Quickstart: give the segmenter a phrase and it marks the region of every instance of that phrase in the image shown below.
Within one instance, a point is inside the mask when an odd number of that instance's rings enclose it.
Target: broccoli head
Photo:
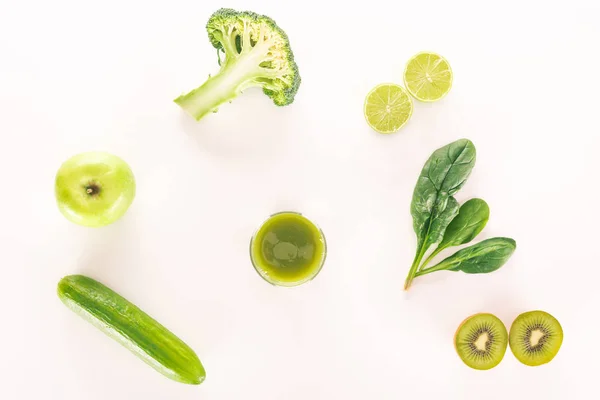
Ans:
[[[255,87],[262,88],[263,92],[278,106],[286,106],[293,102],[301,81],[298,69],[287,35],[271,18],[248,11],[237,11],[226,7],[214,12],[208,21],[206,27],[210,41],[217,50],[220,69],[216,75],[211,76],[199,87],[175,99],[176,103],[198,121],[211,112],[216,112],[219,106],[234,99],[246,89]]]

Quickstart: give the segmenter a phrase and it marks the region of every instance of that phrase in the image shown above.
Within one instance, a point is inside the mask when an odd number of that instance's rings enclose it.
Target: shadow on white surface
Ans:
[[[246,91],[230,103],[225,103],[220,107],[218,112],[206,115],[202,120],[197,121],[181,109],[180,124],[182,131],[192,138],[203,150],[216,157],[226,159],[231,163],[242,164],[272,161],[278,157],[280,149],[286,148],[285,143],[291,130],[290,110],[295,104],[284,107],[278,107],[265,95],[259,89]]]
[[[118,287],[128,281],[136,271],[130,263],[131,256],[139,252],[135,207],[132,207],[122,219],[106,227],[91,229],[86,232],[87,239],[84,243],[84,248],[76,263],[76,268],[70,273],[86,275],[118,291]]]

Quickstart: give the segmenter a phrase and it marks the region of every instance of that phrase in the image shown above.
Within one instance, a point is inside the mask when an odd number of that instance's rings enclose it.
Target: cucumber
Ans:
[[[60,299],[66,306],[128,349],[146,363],[165,376],[175,381],[192,385],[198,385],[204,381],[206,373],[201,362],[193,350],[179,338],[132,303],[101,283],[91,278],[81,275],[72,275],[62,278],[58,284],[57,292]]]

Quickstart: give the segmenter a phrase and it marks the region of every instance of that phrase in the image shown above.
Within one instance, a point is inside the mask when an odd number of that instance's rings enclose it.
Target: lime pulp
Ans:
[[[439,100],[447,95],[452,88],[453,78],[453,72],[447,60],[440,55],[432,52],[421,52],[412,57],[406,65],[404,73],[404,80],[405,86],[409,93],[415,98],[420,101],[427,102],[433,102]]]
[[[412,99],[404,88],[399,85],[392,83],[384,83],[376,86],[367,94],[364,105],[364,112],[365,118],[370,127],[378,133],[387,134],[396,132],[406,124],[412,115],[413,111],[413,106]]]

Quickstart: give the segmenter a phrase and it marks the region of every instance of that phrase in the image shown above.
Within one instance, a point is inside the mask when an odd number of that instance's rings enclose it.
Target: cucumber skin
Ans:
[[[205,380],[206,372],[201,362],[193,350],[179,338],[143,311],[123,297],[98,281],[82,275],[70,275],[61,279],[58,284],[57,291],[60,300],[70,309],[127,348],[143,361],[165,376],[175,381],[192,385],[199,385]]]

